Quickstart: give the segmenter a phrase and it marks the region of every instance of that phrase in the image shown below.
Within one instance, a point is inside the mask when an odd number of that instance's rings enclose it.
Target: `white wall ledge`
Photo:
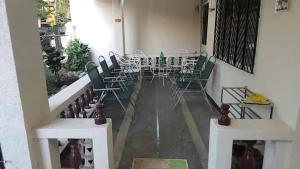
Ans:
[[[241,139],[244,140],[285,140],[289,141],[293,140],[294,132],[289,126],[282,121],[278,120],[260,119],[232,119],[231,121],[231,125],[229,126],[222,126],[218,124],[218,120],[216,119],[212,119],[211,122],[211,126],[220,132],[224,135],[228,135],[228,136],[237,140]]]
[[[54,121],[49,124],[43,126],[36,129],[36,138],[45,139],[53,139],[72,138],[76,139],[83,138],[91,138],[95,135],[94,132],[101,132],[101,130],[105,130],[111,126],[111,119],[107,119],[107,123],[102,125],[98,125],[94,124],[94,119],[85,119],[81,118],[83,119],[58,119]]]
[[[90,80],[88,76],[89,75],[86,75],[84,76],[65,88],[56,94],[52,96],[48,99],[49,103],[50,112],[57,115],[68,107],[68,105],[74,103],[75,100],[80,97],[80,95],[84,93],[90,86]],[[100,74],[102,71],[100,67],[98,69]]]
[[[57,120],[36,129],[35,136],[38,140],[40,146],[42,158],[41,164],[41,168],[46,169],[60,169],[59,149],[57,139],[67,138],[76,139],[91,139],[93,144],[94,168],[97,169],[114,169],[113,154],[112,124],[111,119],[107,119],[107,123],[102,125],[95,125],[94,119],[57,119]]]
[[[90,82],[88,75],[86,75],[76,81],[70,85],[49,98],[49,104],[50,112],[56,114],[60,113],[61,111],[65,110],[68,105],[72,103],[83,93],[88,89]]]

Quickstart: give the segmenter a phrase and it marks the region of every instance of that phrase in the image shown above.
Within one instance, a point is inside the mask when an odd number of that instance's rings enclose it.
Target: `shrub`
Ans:
[[[45,63],[49,68],[54,75],[57,83],[60,83],[60,79],[59,74],[58,72],[60,71],[62,67],[61,60],[65,59],[64,58],[62,55],[60,50],[53,47],[48,47],[44,46],[43,49],[43,50],[45,53],[43,57],[44,57]]]
[[[60,88],[60,87],[57,86],[56,77],[55,79],[54,75],[49,68],[45,67],[45,74],[46,80],[47,90],[48,96],[50,96],[58,92]]]
[[[70,42],[65,50],[65,51],[68,56],[67,64],[70,71],[83,71],[84,69],[85,64],[87,63],[90,57],[90,49],[88,46],[88,45],[81,43],[79,39],[77,39],[70,41]]]

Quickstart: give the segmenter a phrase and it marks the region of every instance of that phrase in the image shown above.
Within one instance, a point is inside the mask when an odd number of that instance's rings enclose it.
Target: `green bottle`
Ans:
[[[164,65],[164,53],[162,51],[160,54],[160,66]]]

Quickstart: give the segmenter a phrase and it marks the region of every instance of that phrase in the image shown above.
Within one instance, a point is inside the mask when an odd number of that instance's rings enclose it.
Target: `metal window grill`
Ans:
[[[217,0],[216,9],[215,31],[214,40],[214,55],[221,60],[236,67],[249,73],[253,73],[254,64],[256,51],[256,47],[258,27],[259,20],[260,6],[260,0]]]

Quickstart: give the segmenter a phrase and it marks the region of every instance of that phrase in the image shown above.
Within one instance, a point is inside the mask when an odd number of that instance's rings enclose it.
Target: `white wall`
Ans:
[[[125,0],[125,25],[126,47],[126,53],[134,53],[137,49],[141,49],[148,53],[158,53],[161,51],[173,51],[177,49],[188,49],[192,51],[200,50],[200,13],[195,11],[195,5],[199,0],[129,0]],[[72,24],[75,25],[76,37],[80,39],[85,43],[89,44],[92,50],[93,58],[103,55],[107,56],[108,52],[112,50],[122,54],[123,52],[122,39],[122,24],[114,21],[117,18],[121,18],[121,14],[119,0],[70,0],[71,10]]]
[[[92,51],[93,59],[94,59],[101,55],[107,56],[109,51],[121,51],[116,47],[120,46],[121,42],[116,42],[115,37],[114,21],[113,10],[113,5],[112,0],[70,0],[70,6],[72,23],[76,28],[75,30],[76,38],[78,38],[83,42],[89,45]]]
[[[299,52],[300,32],[300,19],[299,21],[300,11],[298,8],[300,5],[300,1],[296,0],[290,0],[290,9],[285,12],[275,12],[274,7],[275,0],[261,0],[261,7],[258,36],[256,56],[254,74],[249,74],[242,71],[223,62],[219,61],[210,84],[208,88],[208,92],[219,105],[220,103],[220,91],[222,86],[249,86],[250,89],[262,93],[270,98],[275,104],[275,118],[281,119],[296,130],[296,126],[299,126],[299,122],[298,118],[300,106],[300,56]],[[212,55],[213,47],[213,40],[215,12],[211,12],[209,16],[208,39],[207,50],[211,56]],[[295,144],[295,149],[300,150],[300,144]],[[300,156],[299,151],[298,154],[293,154],[292,157],[296,158]],[[298,136],[297,140],[300,140],[300,129],[298,128]],[[291,159],[295,162],[300,160]],[[299,168],[294,165],[293,168]]]
[[[131,53],[138,49],[140,49],[149,54],[158,53],[161,51],[174,51],[177,49],[188,49],[194,51],[199,50],[200,46],[200,16],[199,12],[195,11],[197,0],[125,0],[125,20],[126,42],[127,48],[125,53]]]

